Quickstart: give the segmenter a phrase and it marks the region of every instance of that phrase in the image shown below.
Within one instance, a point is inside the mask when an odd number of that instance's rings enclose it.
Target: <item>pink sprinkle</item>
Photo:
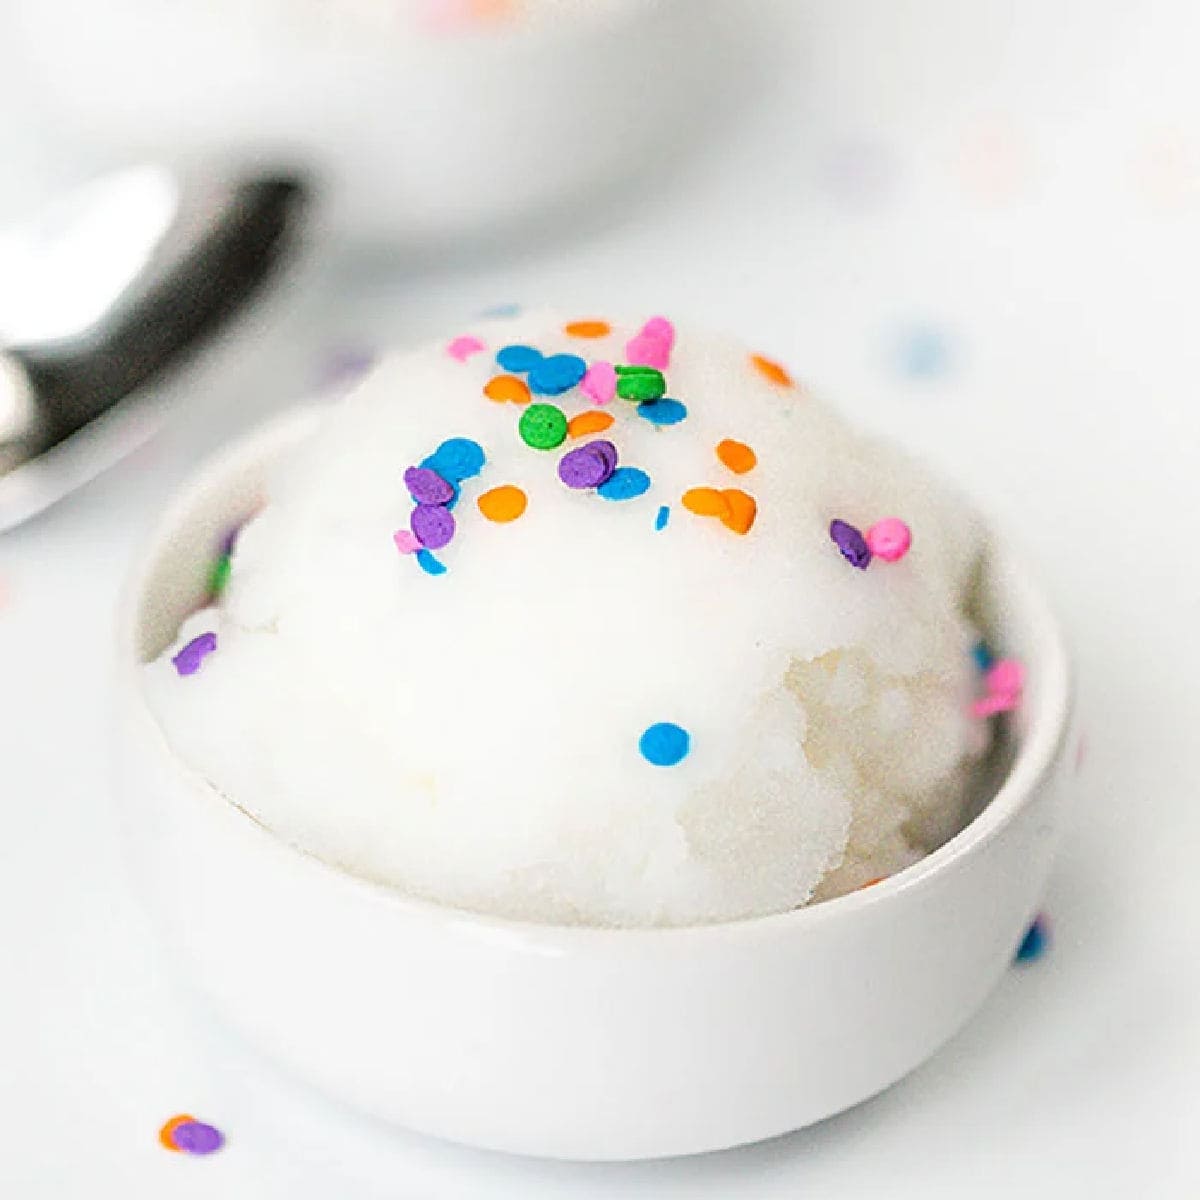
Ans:
[[[1019,701],[1019,697],[1014,694],[992,694],[972,702],[971,711],[976,718],[985,718],[1015,709]]]
[[[662,317],[655,317],[647,321],[638,334],[626,344],[626,359],[630,364],[650,366],[661,370],[668,366],[670,353],[673,346],[675,334],[674,328],[670,321]]]
[[[605,404],[611,401],[616,392],[617,376],[613,364],[606,361],[596,361],[588,368],[580,385],[582,391],[597,404]]]
[[[672,323],[666,317],[656,316],[647,321],[641,331],[644,335],[658,339],[666,343],[668,350],[674,347],[675,335],[675,329]]]
[[[393,540],[398,550],[403,554],[415,553],[423,547],[417,536],[407,529],[399,529],[393,535]]]
[[[471,355],[481,352],[486,348],[485,343],[478,338],[470,335],[460,335],[452,340],[446,347],[446,352],[460,362],[465,362]]]
[[[877,522],[868,529],[865,536],[867,544],[873,556],[888,562],[896,562],[903,558],[910,549],[912,538],[911,530],[903,520],[892,517]]]
[[[1023,664],[1014,659],[1003,659],[994,664],[985,675],[985,684],[989,697],[1001,697],[1015,699],[1019,697],[1024,687],[1025,675]]]

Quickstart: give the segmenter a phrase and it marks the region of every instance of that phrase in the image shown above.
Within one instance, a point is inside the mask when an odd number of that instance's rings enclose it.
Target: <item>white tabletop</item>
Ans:
[[[0,649],[4,826],[0,846],[0,1196],[229,1198],[723,1197],[1195,1196],[1200,1193],[1200,911],[1194,863],[1200,828],[1200,506],[1200,73],[1200,7],[1188,0],[817,0],[741,6],[773,29],[740,104],[703,144],[647,173],[642,193],[514,247],[394,275],[344,265],[281,305],[261,338],[172,431],[67,503],[0,540]],[[977,1019],[931,1063],[879,1099],[808,1131],[738,1152],[677,1162],[602,1167],[528,1162],[455,1149],[377,1126],[280,1077],[208,1020],[166,974],[125,882],[108,791],[108,659],[115,592],[135,537],[199,454],[256,413],[285,404],[314,379],[324,347],[412,338],[509,299],[593,312],[656,311],[733,329],[788,363],[858,419],[919,449],[1019,531],[1059,601],[1078,653],[1088,744],[1074,823],[1046,896],[1055,942],[1042,962],[1013,970]],[[165,1153],[155,1139],[161,1121],[183,1110],[213,1121],[229,1136],[225,1150],[203,1161]],[[20,170],[0,173],[9,209],[41,169],[9,107],[0,135]]]

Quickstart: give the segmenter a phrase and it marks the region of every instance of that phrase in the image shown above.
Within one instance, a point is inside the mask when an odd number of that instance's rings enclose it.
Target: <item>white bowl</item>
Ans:
[[[119,646],[120,789],[134,859],[152,909],[190,975],[232,1025],[282,1063],[363,1111],[445,1138],[514,1152],[579,1159],[632,1159],[710,1151],[794,1130],[862,1101],[921,1064],[967,1021],[1008,966],[1041,894],[1062,817],[1071,692],[1067,658],[1056,622],[1020,564],[998,547],[988,563],[986,619],[996,640],[1029,666],[1027,699],[1013,724],[1011,762],[994,798],[961,833],[917,865],[871,888],[805,909],[759,919],[693,928],[631,931],[538,926],[450,910],[355,878],[295,849],[255,822],[173,756],[144,701],[138,665],[168,645],[181,618],[203,599],[210,550],[222,531],[257,507],[266,464],[313,428],[316,413],[305,409],[267,425],[206,466],[166,512],[134,570],[122,606]]]

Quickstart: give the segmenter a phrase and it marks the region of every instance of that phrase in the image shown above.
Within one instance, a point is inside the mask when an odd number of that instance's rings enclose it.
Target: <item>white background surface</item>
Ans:
[[[1200,8],[1187,0],[917,0],[780,3],[742,6],[768,28],[750,95],[695,154],[649,168],[621,211],[588,215],[536,240],[394,275],[344,264],[276,308],[258,351],[221,376],[175,429],[110,476],[0,542],[0,1195],[7,1197],[437,1198],[444,1197],[731,1197],[1195,1196],[1200,1194],[1200,910],[1194,865],[1200,825],[1200,565],[1200,336]],[[253,414],[284,403],[313,381],[324,346],[410,338],[506,300],[559,303],[582,314],[653,310],[738,330],[867,423],[919,448],[1019,531],[1057,597],[1077,648],[1089,745],[1074,824],[1047,897],[1056,943],[1041,964],[1013,971],[975,1022],[928,1066],[879,1099],[811,1130],[745,1151],[679,1162],[603,1168],[533,1163],[462,1151],[377,1127],[278,1077],[198,1013],[165,972],[124,882],[107,790],[107,675],[116,587],[136,536],[197,455]],[[0,212],[36,194],[57,168],[23,138],[19,103],[1,115]],[[166,1154],[155,1141],[159,1124],[181,1110],[214,1122],[229,1135],[226,1150],[207,1161]]]

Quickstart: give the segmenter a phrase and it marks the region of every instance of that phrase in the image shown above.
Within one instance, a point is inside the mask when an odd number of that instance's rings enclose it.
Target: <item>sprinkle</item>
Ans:
[[[361,347],[343,347],[334,349],[328,353],[318,367],[315,384],[317,390],[322,393],[348,390],[360,379],[368,373],[374,364],[377,355],[372,351]]]
[[[1025,672],[1023,664],[1015,659],[1002,659],[990,667],[985,677],[985,685],[989,694],[1018,697],[1023,690],[1025,681]]]
[[[670,517],[670,506],[664,505],[658,509],[655,520],[655,531],[661,531],[666,528]]]
[[[228,528],[222,538],[220,545],[220,555],[232,556],[239,536],[243,527],[241,523]]]
[[[510,402],[522,405],[530,403],[531,395],[528,385],[524,381],[513,375],[503,374],[492,377],[484,386],[483,391],[488,398],[498,402]]]
[[[638,742],[639,749],[644,758],[653,765],[662,767],[675,766],[686,757],[690,748],[690,734],[679,725],[669,722],[659,722],[648,727],[642,734]]]
[[[597,489],[598,495],[609,501],[622,501],[635,498],[645,493],[650,488],[650,478],[643,470],[630,467],[618,467],[610,478]]]
[[[566,438],[568,425],[566,417],[560,409],[553,405],[542,403],[536,403],[525,409],[521,416],[518,426],[518,431],[523,441],[534,449],[549,450],[557,448]]]
[[[446,352],[453,358],[460,362],[464,362],[473,355],[482,351],[486,348],[485,343],[475,336],[463,335],[453,339],[446,347]]]
[[[687,417],[687,408],[683,403],[677,400],[665,397],[661,399],[646,401],[640,404],[637,409],[638,415],[658,426],[671,426],[681,422]]]
[[[527,496],[523,490],[513,485],[502,485],[485,492],[478,498],[477,503],[480,511],[485,518],[496,523],[506,523],[518,519],[525,512],[527,505]]]
[[[491,319],[500,318],[510,318],[519,315],[521,311],[521,306],[513,302],[505,302],[493,305],[483,310],[480,314],[483,317]]]
[[[570,354],[557,354],[543,358],[530,369],[529,376],[529,387],[533,393],[541,395],[559,395],[580,383],[587,371],[587,363],[582,357]]]
[[[877,876],[862,884],[855,890],[859,891],[868,889],[881,883],[888,877],[886,876]]]
[[[446,573],[447,569],[428,549],[422,549],[416,552],[416,561],[425,572],[432,576],[439,576]]]
[[[163,1124],[158,1133],[158,1140],[163,1147],[174,1153],[180,1153],[179,1147],[175,1144],[173,1135],[176,1129],[182,1125],[194,1122],[195,1118],[189,1114],[181,1114],[173,1117]]]
[[[411,530],[403,529],[393,532],[393,540],[399,552],[405,555],[415,553],[421,549],[421,542]]]
[[[626,356],[629,363],[664,369],[668,366],[670,352],[674,342],[675,332],[672,323],[660,316],[648,321],[637,334],[626,345]]]
[[[421,462],[420,466],[434,470],[450,483],[455,484],[479,474],[486,460],[482,447],[475,441],[465,438],[454,438],[443,442],[434,453]]]
[[[617,469],[617,450],[611,441],[597,440],[570,451],[562,457],[558,465],[558,476],[567,487],[579,490],[599,487],[611,478]]]
[[[757,513],[757,505],[754,498],[740,489],[724,489],[721,494],[726,503],[726,512],[720,515],[720,520],[727,528],[741,535],[748,533],[755,521]]]
[[[869,566],[872,557],[870,549],[859,530],[845,521],[836,518],[830,524],[829,535],[847,561],[857,569],[864,570]]]
[[[567,324],[564,329],[567,335],[579,338],[592,339],[606,337],[611,331],[611,327],[608,322],[601,320],[579,320]]]
[[[503,370],[518,373],[525,373],[531,370],[534,366],[542,361],[542,354],[536,349],[527,345],[511,344],[502,348],[496,355],[496,361]]]
[[[577,438],[591,434],[605,431],[613,425],[614,419],[610,413],[593,410],[576,415],[568,421],[568,435],[573,438]]]
[[[209,576],[209,594],[212,599],[218,599],[227,588],[231,573],[232,562],[229,554],[223,554],[213,563]]]
[[[172,661],[180,677],[193,675],[199,670],[205,657],[217,649],[217,634],[210,630],[192,639],[173,657]]]
[[[931,380],[950,373],[954,358],[953,345],[945,332],[935,326],[919,325],[905,331],[899,339],[895,349],[896,368],[899,374],[911,380]]]
[[[745,474],[754,468],[757,464],[757,457],[752,449],[744,443],[730,439],[724,439],[716,446],[716,454],[721,463],[736,474]]]
[[[993,655],[985,640],[980,639],[972,648],[972,656],[978,669],[982,672],[987,672],[995,662]]]
[[[221,1149],[225,1140],[223,1135],[216,1127],[191,1119],[174,1123],[168,1136],[173,1149],[186,1154],[200,1156],[211,1154]],[[161,1132],[159,1140],[163,1140]]]
[[[666,389],[665,380],[661,372],[655,368],[635,365],[620,365],[615,368],[618,378],[616,387],[617,395],[623,399],[640,402],[658,399],[664,395]]]
[[[866,531],[865,540],[873,556],[888,562],[896,562],[903,558],[911,548],[912,536],[909,526],[900,519],[892,517],[877,522]]]
[[[433,505],[446,505],[454,498],[455,490],[451,484],[430,467],[410,467],[404,473],[404,482],[411,496],[418,504]]]
[[[1033,962],[1042,957],[1049,946],[1050,930],[1048,918],[1043,914],[1038,914],[1027,930],[1016,952],[1015,961],[1019,963]]]
[[[971,706],[971,712],[974,717],[984,719],[1014,710],[1018,707],[1019,700],[1018,696],[995,694],[989,694],[988,696],[975,700]]]
[[[795,386],[791,377],[785,368],[778,363],[761,355],[751,354],[750,360],[754,367],[769,381],[779,386],[791,388]]]
[[[612,364],[606,361],[596,361],[588,369],[581,383],[581,390],[597,404],[604,404],[611,401],[616,392],[617,380],[616,371]]]
[[[728,503],[723,493],[716,489],[704,487],[690,489],[682,495],[682,504],[687,510],[697,515],[724,517],[728,512]]]
[[[456,526],[454,517],[444,506],[419,504],[414,510],[410,519],[411,530],[425,549],[435,550],[446,546],[454,537]]]

